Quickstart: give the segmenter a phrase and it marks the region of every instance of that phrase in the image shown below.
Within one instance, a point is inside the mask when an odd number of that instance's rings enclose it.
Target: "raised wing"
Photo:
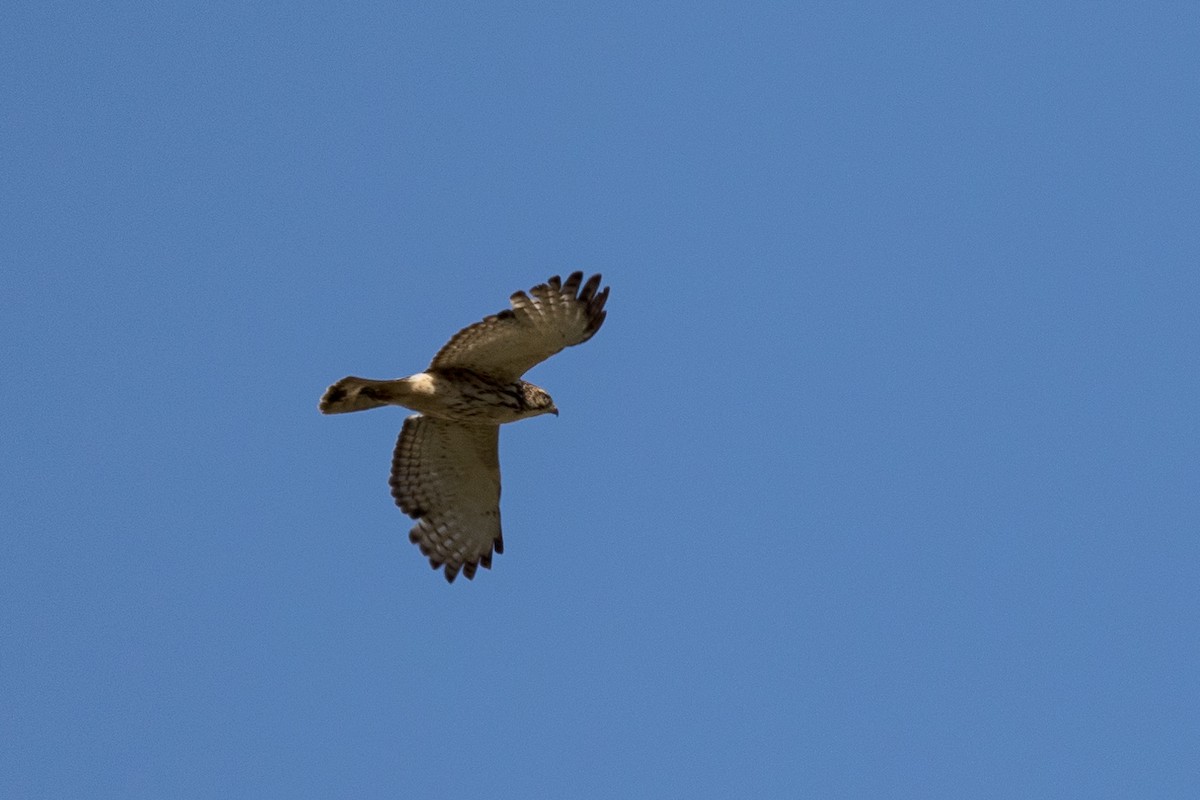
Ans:
[[[601,326],[606,316],[604,307],[609,291],[608,286],[598,292],[602,276],[594,275],[581,287],[583,272],[574,272],[563,283],[557,275],[530,290],[513,294],[510,299],[512,309],[502,311],[460,331],[437,353],[428,369],[466,368],[504,382],[515,381],[532,367],[568,346],[577,345],[590,339]]]
[[[406,419],[395,448],[390,483],[393,497],[401,510],[417,521],[408,538],[429,558],[433,569],[443,567],[447,581],[453,582],[460,570],[469,579],[473,578],[478,566],[491,567],[492,554],[503,552],[499,507],[500,479],[498,456],[498,425],[471,425],[414,414]]]

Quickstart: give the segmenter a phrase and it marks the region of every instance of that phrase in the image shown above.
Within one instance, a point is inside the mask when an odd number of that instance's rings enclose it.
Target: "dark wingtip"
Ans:
[[[586,303],[590,301],[596,293],[602,279],[601,275],[598,273],[591,276],[583,286],[581,291],[579,292],[578,299]],[[576,273],[576,275],[582,276],[582,273]]]
[[[576,297],[582,278],[582,272],[577,271],[570,274],[565,282],[561,285],[561,294],[572,297]]]

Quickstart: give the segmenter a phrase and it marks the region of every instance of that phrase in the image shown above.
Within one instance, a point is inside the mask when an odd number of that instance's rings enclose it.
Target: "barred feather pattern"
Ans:
[[[396,404],[420,413],[406,418],[394,449],[389,483],[395,503],[416,522],[408,535],[435,569],[440,569],[451,583],[461,573],[471,580],[479,567],[490,568],[493,554],[503,552],[499,502],[501,489],[498,450],[499,425],[537,415],[558,412],[550,396],[543,389],[520,379],[528,369],[565,348],[588,341],[604,323],[609,288],[600,289],[601,275],[594,275],[585,282],[581,271],[562,279],[558,276],[510,297],[510,307],[458,332],[441,348],[426,371],[403,378],[383,381],[350,376],[330,386],[319,404],[323,414],[341,414]]]
[[[489,316],[457,333],[437,354],[430,365],[429,370],[460,367],[506,382],[517,380],[529,369],[565,348],[588,341],[599,329],[607,316],[604,308],[609,292],[608,288],[599,291],[601,276],[596,274],[583,284],[581,272],[574,272],[563,282],[557,275],[525,292],[517,292],[510,297],[511,309]]]
[[[429,560],[434,569],[443,568],[446,579],[452,583],[460,572],[471,580],[478,566],[491,567],[492,553],[503,551],[499,504],[500,480],[497,425],[472,425],[414,414],[406,419],[395,447],[389,484],[397,505],[418,523],[410,530],[409,538]]]

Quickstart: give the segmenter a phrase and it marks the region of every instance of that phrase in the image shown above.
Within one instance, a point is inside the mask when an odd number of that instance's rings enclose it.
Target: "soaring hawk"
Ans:
[[[395,380],[373,380],[350,376],[328,387],[318,406],[324,414],[346,413],[396,404],[418,412],[405,420],[394,451],[390,479],[391,493],[400,509],[417,522],[408,535],[435,568],[443,567],[447,581],[453,582],[460,571],[471,580],[479,566],[491,568],[492,553],[503,553],[499,506],[500,488],[498,441],[499,425],[558,410],[546,391],[519,378],[528,370],[566,347],[588,341],[603,324],[609,288],[600,289],[601,275],[594,275],[583,284],[583,272],[574,272],[564,282],[558,276],[510,298],[511,307],[460,331],[441,348],[426,371]]]

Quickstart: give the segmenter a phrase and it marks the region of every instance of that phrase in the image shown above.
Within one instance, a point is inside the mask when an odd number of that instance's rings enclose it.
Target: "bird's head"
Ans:
[[[531,416],[548,413],[558,416],[558,410],[549,394],[538,386],[522,381],[522,403]]]

